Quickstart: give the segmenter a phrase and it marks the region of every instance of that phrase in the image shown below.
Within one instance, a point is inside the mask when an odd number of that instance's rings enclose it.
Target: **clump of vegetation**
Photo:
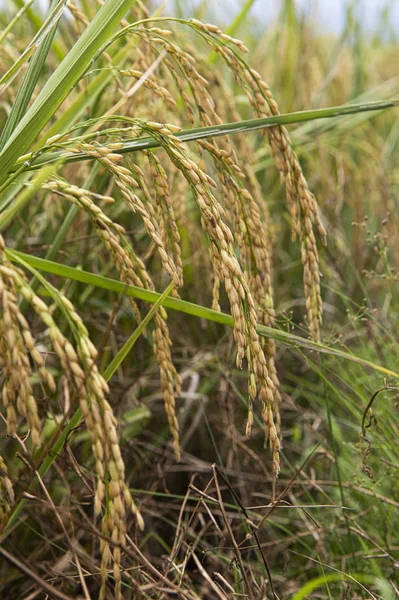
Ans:
[[[392,598],[396,597],[398,452],[394,443],[398,347],[392,328],[398,313],[395,197],[398,186],[394,166],[398,130],[394,112],[399,82],[386,58],[399,52],[396,40],[366,40],[350,8],[342,39],[321,37],[297,15],[293,1],[284,1],[277,29],[262,33],[248,19],[249,1],[231,26],[224,28],[208,23],[205,14],[166,17],[140,1],[108,0],[103,4],[52,2],[47,18],[26,4],[12,19],[4,8],[1,39],[0,236],[0,375],[3,411],[0,452],[0,527],[3,597],[162,598]],[[237,39],[239,28],[249,44]],[[282,115],[275,98],[283,99]]]

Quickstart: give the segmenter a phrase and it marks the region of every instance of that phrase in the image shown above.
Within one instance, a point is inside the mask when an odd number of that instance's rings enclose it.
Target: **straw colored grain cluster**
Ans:
[[[139,37],[133,63],[115,68],[109,55],[104,55],[121,98],[115,106],[125,111],[123,115],[112,114],[72,127],[69,133],[48,140],[48,149],[54,144],[96,160],[109,187],[102,196],[56,175],[45,185],[47,190],[77,205],[87,214],[124,283],[154,291],[154,280],[123,227],[107,214],[104,205],[122,204],[139,218],[165,274],[173,281],[175,297],[183,286],[183,262],[179,227],[194,228],[184,204],[190,191],[208,244],[211,266],[206,262],[213,288],[212,308],[220,311],[220,288],[223,283],[234,321],[234,338],[237,345],[236,366],[248,368],[248,405],[247,436],[252,430],[255,401],[260,401],[265,432],[269,440],[275,477],[279,474],[280,386],[275,363],[275,347],[273,339],[258,339],[257,324],[276,325],[272,281],[272,229],[269,213],[253,168],[254,153],[242,135],[233,143],[227,136],[199,141],[190,149],[175,135],[185,123],[217,126],[229,119],[241,119],[232,96],[218,72],[206,77],[201,73],[209,67],[171,40],[171,30],[158,28],[159,18],[152,22],[139,2],[138,11],[144,20],[137,24],[122,23],[125,33]],[[34,368],[44,388],[54,395],[57,386],[36,346],[28,323],[18,308],[18,295],[25,299],[48,329],[48,336],[73,394],[78,400],[91,442],[97,480],[94,505],[96,515],[102,514],[101,569],[102,576],[101,599],[106,597],[105,585],[109,566],[112,560],[116,598],[121,598],[121,551],[126,541],[126,508],[133,510],[141,528],[144,524],[126,486],[124,463],[121,454],[113,411],[107,399],[108,387],[97,366],[97,352],[72,303],[62,293],[51,292],[74,334],[74,345],[59,330],[48,306],[34,293],[21,272],[6,259],[4,243],[0,236],[0,365],[4,373],[3,401],[7,411],[8,433],[14,433],[19,415],[26,417],[34,445],[40,445],[40,411],[31,382]],[[318,341],[322,311],[318,258],[314,228],[325,242],[325,233],[314,196],[310,192],[285,128],[276,125],[267,130],[267,138],[286,193],[293,237],[300,237],[307,314],[312,337]],[[222,58],[258,116],[278,115],[278,108],[266,82],[240,58],[239,52],[248,52],[242,42],[222,32],[217,26],[179,19],[191,28]],[[178,421],[175,402],[181,391],[181,380],[172,360],[172,343],[163,308],[153,318],[153,349],[160,371],[160,380],[176,458],[180,458]],[[139,160],[123,162],[123,140],[150,136],[164,150],[160,157],[151,151],[143,152]],[[3,492],[2,515],[7,513],[13,490],[0,457],[0,487]],[[72,1],[67,4],[79,28],[89,20]],[[140,102],[136,93],[140,87],[154,102]],[[142,317],[135,300],[129,299],[138,323]],[[178,99],[182,107],[182,116],[175,114]],[[124,88],[126,78],[134,82],[132,87]],[[174,119],[179,125],[166,123]]]
[[[103,515],[102,530],[105,537],[102,543],[102,561],[103,589],[101,597],[105,597],[105,585],[109,560],[113,556],[116,595],[120,599],[120,545],[124,545],[126,530],[126,507],[136,515],[139,525],[143,528],[143,522],[125,482],[125,470],[116,430],[116,421],[111,407],[106,398],[109,390],[96,365],[97,351],[89,339],[87,330],[71,303],[63,294],[56,292],[56,300],[71,328],[75,338],[76,348],[60,331],[48,306],[34,293],[21,272],[6,259],[4,240],[0,235],[0,298],[2,305],[0,324],[0,361],[5,377],[3,388],[3,402],[7,409],[7,425],[10,436],[16,431],[17,413],[26,417],[33,443],[40,446],[40,424],[39,411],[33,392],[31,380],[32,374],[29,358],[34,362],[42,384],[55,393],[55,383],[52,376],[45,367],[43,357],[37,349],[28,324],[18,308],[18,295],[22,296],[30,305],[47,328],[52,347],[60,361],[63,373],[67,376],[70,389],[78,400],[91,442],[97,478],[94,506],[96,515]],[[11,488],[5,476],[6,472],[3,467],[3,484],[10,498]],[[110,550],[108,546],[107,537],[117,544]]]
[[[241,259],[248,273],[250,286],[261,321],[268,326],[273,326],[275,321],[271,276],[270,240],[272,236],[267,209],[260,208],[264,203],[256,177],[251,169],[250,158],[252,154],[244,140],[238,142],[235,149],[226,137],[221,141],[207,140],[196,143],[202,156],[204,151],[212,157],[221,187],[223,202],[233,219],[234,240],[240,251]],[[300,236],[301,254],[304,270],[304,288],[310,333],[314,339],[319,340],[319,326],[322,314],[318,254],[313,228],[315,224],[325,244],[325,230],[320,220],[314,196],[310,192],[285,128],[275,126],[267,130],[271,151],[286,188],[288,206],[292,221],[292,232]],[[218,115],[210,84],[198,71],[197,62],[190,53],[184,50],[169,39],[168,30],[150,27],[140,32],[150,47],[160,43],[169,55],[163,61],[178,90],[190,122],[195,123],[196,114],[202,124],[209,125],[222,123],[227,111],[222,109]],[[190,20],[187,24],[201,34],[210,47],[223,58],[237,80],[247,93],[250,102],[259,117],[279,114],[278,108],[269,88],[257,72],[249,67],[225,42],[229,42],[245,53],[246,48],[237,40],[225,35],[215,26]],[[275,386],[276,407],[280,399],[279,382],[274,361],[275,349],[274,341],[266,339],[263,345],[271,378]],[[227,104],[235,119],[240,118],[223,82],[218,75],[212,74],[212,79],[216,84],[215,96],[223,99],[217,104],[223,105],[227,96]],[[219,276],[214,273],[213,308],[219,309]],[[242,167],[238,158],[240,147],[245,158]],[[279,429],[279,414],[276,408],[275,417]],[[261,215],[266,215],[266,220],[263,224]],[[220,89],[227,93],[220,95]]]
[[[114,152],[110,148],[95,146],[81,145],[79,149],[96,158],[104,165],[113,176],[115,182],[124,198],[133,212],[137,212],[142,218],[148,234],[157,247],[161,259],[165,270],[177,287],[181,286],[181,274],[178,268],[168,253],[162,238],[161,230],[150,195],[144,181],[144,178],[138,167],[135,168],[135,173],[141,183],[138,183],[129,169],[118,164],[122,157],[121,155]],[[141,199],[133,190],[140,186],[144,193]],[[160,128],[160,132],[169,132],[169,127],[165,125]],[[148,127],[156,125],[149,123]]]
[[[17,271],[5,257],[5,247],[3,237],[0,235],[0,364],[4,377],[4,382],[2,388],[2,399],[7,412],[7,426],[8,434],[12,435],[15,431],[17,422],[17,414],[26,417],[31,433],[32,440],[35,446],[40,446],[40,422],[37,403],[33,393],[31,359],[35,365],[41,381],[52,393],[56,387],[52,376],[45,367],[43,357],[37,349],[27,321],[19,309],[17,291],[18,287],[26,290],[27,286],[21,273]],[[40,298],[33,298],[34,308],[38,308],[41,304]]]
[[[256,330],[258,320],[269,326],[275,325],[271,265],[271,234],[268,212],[262,211],[264,203],[256,177],[251,167],[251,152],[243,140],[234,147],[228,137],[198,141],[199,162],[175,134],[180,127],[146,119],[127,118],[129,134],[136,136],[149,135],[163,148],[177,173],[185,178],[200,211],[202,228],[209,240],[213,273],[213,308],[220,309],[219,295],[220,283],[224,283],[234,320],[234,336],[237,343],[237,366],[241,368],[245,359],[248,365],[249,411],[247,433],[251,431],[254,399],[259,398],[263,406],[262,415],[273,455],[275,473],[279,470],[278,462],[280,420],[279,407],[280,398],[279,383],[275,362],[275,344],[270,338],[259,342]],[[177,214],[181,213],[171,195],[167,171],[170,167],[151,152],[146,152],[146,165],[130,164],[130,168],[122,165],[121,142],[105,144],[89,143],[86,135],[84,142],[75,137],[73,150],[95,157],[110,174],[114,183],[132,211],[141,217],[147,233],[158,253],[165,271],[175,284],[176,290],[184,284]],[[139,25],[128,25],[125,30],[138,35],[147,52],[138,51],[133,68],[119,70],[120,75],[142,81],[142,85],[163,103],[161,111],[175,110],[175,102],[167,88],[173,83],[179,93],[189,122],[194,124],[197,119],[206,126],[222,123],[228,112],[238,119],[234,103],[219,75],[213,77],[213,85],[226,92],[226,104],[213,98],[212,87],[199,71],[199,63],[193,56],[170,39],[170,30],[153,27],[150,19]],[[318,340],[321,309],[318,257],[313,228],[315,223],[324,241],[325,233],[319,218],[315,200],[309,190],[285,129],[276,126],[267,130],[270,147],[285,186],[293,231],[300,235],[306,305],[311,335]],[[246,48],[240,41],[225,34],[215,26],[190,19],[188,23],[224,60],[246,93],[257,115],[278,114],[278,108],[269,88],[256,71],[251,70],[232,47],[244,52]],[[154,285],[142,262],[119,226],[112,222],[84,191],[64,187],[63,193],[71,196],[88,212],[113,259],[123,281],[152,289]],[[155,320],[154,350],[160,369],[166,409],[176,452],[178,454],[178,426],[175,411],[175,400],[180,388],[178,376],[171,359],[171,343],[164,319],[159,314]],[[151,53],[157,62],[161,59],[163,79],[158,83],[156,70],[151,70]],[[207,157],[211,157],[218,184],[208,175]],[[126,136],[127,130],[113,128],[113,135]],[[241,150],[245,152],[246,160],[240,161]],[[133,308],[139,319],[137,306],[132,302]]]
[[[143,262],[135,253],[128,239],[124,234],[124,228],[107,217],[99,206],[95,204],[89,193],[59,178],[46,186],[53,191],[55,191],[77,204],[87,212],[106,248],[110,254],[123,282],[137,286],[145,289],[154,290],[155,286]],[[176,458],[180,460],[179,439],[179,430],[175,410],[176,397],[180,395],[181,385],[181,380],[173,364],[171,356],[171,342],[166,321],[166,312],[162,309],[154,316],[153,346],[154,354],[159,365],[166,412],[173,439]],[[130,298],[131,305],[139,322],[141,317],[136,303]],[[154,231],[159,231],[159,225],[149,221],[150,217],[146,217],[152,226]],[[154,218],[154,210],[151,204],[151,217]],[[136,202],[142,202],[136,195]],[[179,274],[176,279],[180,283]],[[123,168],[118,165],[117,169]]]
[[[318,341],[320,336],[319,326],[322,316],[322,304],[320,290],[319,262],[315,236],[313,230],[315,225],[322,241],[326,244],[326,233],[319,216],[317,204],[313,194],[309,190],[307,183],[291,143],[287,130],[281,126],[276,126],[265,129],[276,166],[280,173],[282,181],[285,185],[289,212],[291,217],[292,239],[299,235],[301,244],[301,256],[304,269],[304,288],[309,326],[312,337]],[[262,117],[279,114],[278,106],[268,86],[262,79],[258,72],[248,66],[233,49],[219,42],[218,38],[226,41],[226,36],[222,34],[216,26],[200,24],[194,20],[190,20],[190,24],[201,31],[212,49],[222,57],[246,92],[250,103],[258,116]],[[241,50],[246,50],[234,38],[230,41]],[[215,122],[222,122],[218,117]]]
[[[253,419],[252,402],[258,394],[263,406],[263,417],[273,456],[275,472],[279,471],[278,451],[280,447],[273,415],[279,413],[274,393],[274,385],[269,376],[265,357],[256,332],[257,319],[255,306],[246,276],[236,258],[233,245],[234,237],[224,218],[225,211],[211,191],[217,184],[191,159],[184,145],[172,133],[149,127],[150,131],[163,147],[173,163],[183,174],[188,182],[201,213],[201,223],[209,238],[213,265],[218,279],[224,283],[234,320],[234,336],[238,347],[236,363],[240,369],[245,358],[248,360],[249,376],[250,405],[247,431],[249,435]]]
[[[320,291],[319,261],[314,229],[315,224],[323,244],[326,244],[326,233],[319,217],[317,204],[314,195],[310,192],[298,160],[293,150],[287,130],[283,127],[273,127],[266,130],[272,154],[286,189],[287,200],[291,221],[292,238],[294,241],[298,233],[301,244],[301,257],[304,270],[304,288],[309,326],[312,337],[318,342],[320,335],[319,326],[322,316],[322,303]],[[245,78],[249,88],[253,94],[252,103],[260,116],[279,115],[278,105],[272,95],[268,86],[253,68],[246,72]]]

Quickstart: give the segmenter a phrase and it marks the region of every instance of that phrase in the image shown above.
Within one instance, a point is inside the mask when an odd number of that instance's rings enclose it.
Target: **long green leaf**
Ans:
[[[13,80],[23,67],[30,57],[41,44],[50,31],[55,27],[62,14],[66,0],[60,0],[43,24],[35,36],[31,40],[26,48],[12,66],[0,79],[0,95]]]
[[[24,13],[26,9],[26,14],[31,24],[35,30],[39,30],[42,24],[42,17],[29,7],[24,10]],[[65,56],[65,52],[61,45],[55,40],[53,44],[53,48],[55,55],[58,60],[62,60]],[[20,10],[24,8],[24,0],[13,0],[13,2]]]
[[[0,150],[2,149],[25,112],[28,105],[31,99],[33,92],[41,74],[56,31],[60,19],[57,19],[50,28],[46,36],[34,54],[29,64],[29,66],[17,94],[16,98],[1,135],[0,142]],[[53,0],[49,9],[50,16],[56,8],[58,3],[57,0]]]
[[[131,6],[133,0],[107,0],[97,13],[76,43],[56,70],[49,79],[3,149],[0,154],[0,185],[7,179],[7,175],[17,159],[26,152],[36,137],[48,122],[87,69],[93,57],[106,41],[118,22]]]
[[[16,262],[23,260],[32,267],[42,271],[85,283],[86,284],[134,297],[154,304],[159,298],[160,294],[151,290],[147,290],[131,285],[127,286],[121,282],[51,261],[46,260],[13,250],[6,249],[6,254],[9,260]],[[339,357],[369,368],[395,379],[399,379],[399,373],[360,357],[330,346],[307,339],[287,332],[262,325],[257,325],[257,331],[259,335],[272,338],[279,342],[295,348],[303,348],[309,350]],[[164,303],[164,307],[187,314],[231,327],[235,325],[231,315],[215,311],[209,308],[179,299],[168,297]]]
[[[5,28],[0,34],[0,44],[2,44],[5,39],[12,29],[35,0],[28,0],[28,2],[22,6],[15,16],[14,16]]]
[[[347,105],[304,111],[300,111],[281,115],[235,122],[226,124],[189,129],[174,134],[184,142],[194,141],[207,138],[259,130],[278,125],[285,125],[321,119],[334,118],[369,111],[380,111],[399,106],[399,98],[388,101],[364,103],[366,104]],[[93,159],[83,153],[54,152],[37,158],[26,169],[37,169],[44,165],[57,160],[61,160],[66,163]],[[124,154],[159,147],[159,143],[151,138],[143,138],[137,140],[127,141],[118,152]],[[12,170],[16,169],[23,163],[32,159],[32,154],[21,156]],[[112,121],[112,114],[108,119]]]
[[[368,583],[373,583],[373,578],[360,574],[351,575],[343,572],[338,573],[334,573],[320,576],[309,581],[294,594],[291,598],[291,600],[306,600],[314,590],[324,586],[328,582],[350,581],[361,586],[364,590],[365,588],[361,584],[361,582]]]

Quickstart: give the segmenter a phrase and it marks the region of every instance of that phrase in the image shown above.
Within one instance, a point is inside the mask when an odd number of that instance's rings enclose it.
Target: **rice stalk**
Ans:
[[[176,171],[184,176],[200,211],[202,229],[208,235],[213,273],[213,307],[219,309],[219,286],[224,283],[234,321],[234,335],[237,345],[237,366],[241,368],[245,358],[248,365],[248,384],[249,406],[247,430],[249,436],[253,420],[252,406],[255,399],[260,398],[265,429],[272,449],[275,472],[279,470],[278,462],[280,417],[278,407],[280,400],[279,381],[274,361],[275,349],[273,340],[260,343],[256,331],[258,320],[272,328],[275,321],[271,267],[270,222],[263,223],[259,206],[262,201],[255,175],[247,164],[241,167],[236,150],[229,139],[198,141],[201,163],[196,162],[175,134],[180,130],[178,126],[151,120],[123,117],[129,124],[128,128],[99,129],[101,122],[111,121],[117,117],[111,115],[86,123],[86,133],[73,138],[71,134],[77,127],[48,143],[93,157],[103,165],[132,211],[140,215],[148,235],[158,251],[164,270],[178,288],[184,284],[179,232],[165,169],[153,153],[147,151],[147,163],[154,182],[154,196],[146,180],[146,170],[133,163],[129,168],[121,165],[122,155],[118,152],[124,142],[112,141],[108,143],[93,141],[108,135],[116,139],[129,133],[139,137],[146,134],[153,138],[166,152]],[[312,337],[318,341],[322,307],[316,242],[313,231],[314,223],[325,241],[325,233],[319,217],[316,202],[309,190],[286,131],[282,126],[266,129],[269,143],[286,190],[293,231],[300,235],[307,314]],[[197,117],[204,126],[223,123],[222,117],[218,114],[208,81],[198,72],[196,59],[170,39],[170,31],[156,27],[151,19],[128,25],[114,37],[134,33],[157,57],[162,50],[167,56],[162,62],[162,70],[177,87],[189,121],[193,123]],[[124,237],[124,232],[110,220],[83,190],[57,179],[56,188],[87,211],[124,282],[154,290],[154,285],[142,262]],[[242,52],[247,50],[242,42],[222,32],[218,27],[191,20],[184,23],[201,35],[214,52],[222,57],[236,79],[246,92],[256,114],[261,117],[280,114],[269,88],[256,71],[250,69],[231,46]],[[178,429],[175,411],[175,396],[180,387],[177,373],[171,361],[171,342],[164,320],[157,315],[154,336],[154,351],[161,370],[161,380],[170,427],[173,434],[175,449],[178,455]],[[158,84],[155,71],[146,78],[142,84],[162,102],[164,110],[175,110],[175,102],[165,86]],[[134,68],[120,70],[120,76],[141,79],[149,66],[149,59],[140,51]],[[219,187],[207,173],[206,156],[211,156],[218,179],[223,206],[211,189]],[[139,319],[138,307],[132,301],[132,308]],[[235,111],[230,98],[230,112]],[[236,247],[240,255],[240,262],[236,256]]]
[[[100,48],[120,99],[116,104],[123,114],[106,113],[72,126],[47,140],[43,153],[57,149],[93,159],[101,166],[105,191],[101,195],[79,187],[80,174],[65,166],[65,172],[43,185],[44,189],[78,206],[87,215],[123,283],[153,292],[156,286],[139,251],[112,215],[114,201],[119,211],[127,209],[138,216],[168,278],[173,282],[175,300],[184,286],[182,241],[179,228],[195,229],[184,202],[192,200],[201,225],[199,242],[208,241],[203,263],[207,269],[213,309],[221,311],[223,283],[234,322],[233,333],[237,348],[236,367],[248,367],[248,411],[246,434],[251,435],[256,400],[260,402],[262,417],[272,456],[274,476],[280,471],[280,385],[275,362],[275,340],[258,334],[259,324],[275,328],[276,314],[273,295],[273,224],[253,168],[254,156],[243,135],[233,142],[228,136],[198,140],[195,148],[188,148],[177,135],[185,122],[209,127],[241,119],[231,95],[219,76],[212,74],[200,56],[193,57],[194,48],[184,49],[173,39],[173,31],[156,26],[165,19],[151,19],[140,4],[140,21],[133,24],[121,21],[123,29]],[[114,413],[107,399],[108,387],[97,366],[97,353],[74,306],[63,294],[53,291],[74,336],[73,345],[59,329],[47,304],[36,295],[22,274],[5,256],[5,245],[1,237],[0,258],[0,293],[2,312],[0,319],[0,359],[5,378],[3,396],[10,436],[14,433],[21,417],[25,417],[34,446],[41,444],[41,407],[35,398],[32,377],[37,371],[41,384],[54,395],[57,387],[37,347],[28,323],[19,310],[18,297],[25,299],[48,330],[49,344],[57,355],[71,391],[79,402],[91,443],[97,481],[94,502],[95,514],[102,517],[101,566],[102,584],[99,598],[106,598],[106,582],[111,562],[115,581],[115,596],[121,598],[121,548],[125,547],[127,508],[133,511],[141,528],[144,522],[125,484],[125,468],[119,445]],[[304,274],[304,294],[311,338],[319,343],[322,306],[316,233],[325,244],[326,235],[315,198],[310,191],[285,127],[277,124],[266,129],[266,138],[285,189],[293,239],[299,237]],[[210,24],[175,19],[195,31],[226,64],[238,85],[244,90],[255,115],[262,118],[281,114],[267,84],[239,55],[248,51],[242,42]],[[180,455],[176,400],[181,391],[181,379],[172,360],[172,344],[164,308],[155,314],[153,326],[153,351],[159,368],[166,413],[177,461]],[[103,50],[122,36],[137,36],[136,53],[126,65],[114,66],[114,55]],[[149,146],[136,162],[123,159],[124,140],[135,138],[138,142],[146,135],[162,149],[159,157]],[[0,482],[4,491],[4,515],[9,511],[10,487],[5,466],[0,461]],[[75,3],[67,2],[78,26],[90,29],[89,19]],[[84,87],[86,82],[80,77],[89,63],[78,60],[74,79],[61,72],[64,79]],[[17,156],[13,140],[1,159],[8,170]],[[137,303],[129,298],[138,323],[141,317]],[[41,121],[42,129],[53,113],[48,107]],[[29,135],[31,142],[38,132],[32,125]],[[138,90],[153,102],[143,102]]]
[[[73,186],[60,178],[48,184],[48,188],[75,203],[88,214],[113,261],[124,283],[135,285],[144,289],[154,290],[155,286],[143,262],[135,253],[131,245],[124,234],[124,228],[110,220],[103,212],[99,206],[95,204],[87,191]],[[180,396],[181,386],[181,380],[173,364],[171,353],[171,342],[166,321],[167,313],[163,310],[157,313],[154,318],[153,345],[154,354],[159,365],[166,412],[173,439],[174,448],[176,459],[180,461],[179,438],[179,429],[175,410],[176,396]],[[140,322],[140,314],[136,303],[131,298],[131,306],[136,315],[138,322]]]

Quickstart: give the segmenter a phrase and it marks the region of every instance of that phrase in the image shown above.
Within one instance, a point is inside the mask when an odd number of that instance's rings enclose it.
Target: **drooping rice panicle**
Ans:
[[[3,387],[3,400],[7,410],[7,421],[10,434],[15,430],[16,422],[15,404],[19,413],[26,416],[34,444],[40,446],[40,422],[30,380],[30,367],[26,352],[29,347],[42,380],[55,392],[55,382],[45,368],[43,362],[35,347],[27,322],[22,315],[18,315],[18,294],[28,302],[48,330],[52,346],[60,361],[63,371],[67,375],[71,388],[78,399],[91,443],[97,479],[94,506],[96,515],[103,515],[102,526],[110,537],[119,544],[125,545],[126,525],[126,507],[134,513],[141,528],[143,527],[143,520],[126,486],[124,462],[121,455],[113,410],[106,398],[108,386],[99,371],[96,363],[97,351],[89,338],[87,330],[71,302],[61,293],[54,289],[58,304],[67,319],[74,334],[76,347],[65,337],[58,327],[47,304],[38,297],[26,281],[22,273],[6,259],[4,240],[0,235],[0,296],[2,304],[0,327],[0,360],[9,382]],[[112,549],[116,596],[121,599],[120,547],[115,545]],[[102,570],[103,580],[101,596],[105,598],[106,568],[110,554],[107,550],[107,542],[102,541]],[[16,386],[16,376],[19,380],[19,387]],[[21,339],[26,341],[26,349]]]
[[[124,235],[124,228],[114,222],[104,214],[100,207],[94,203],[85,190],[70,185],[59,178],[48,185],[49,188],[60,193],[83,208],[87,212],[106,248],[111,256],[123,282],[154,291],[155,287],[143,262],[134,252],[132,247]],[[172,436],[176,458],[180,460],[179,439],[179,431],[175,408],[175,398],[180,395],[181,387],[181,381],[172,360],[171,353],[171,342],[166,321],[166,312],[162,310],[157,312],[154,318],[153,345],[154,353],[160,369],[161,385],[164,396],[165,407]],[[133,311],[138,311],[137,306],[133,302]]]

